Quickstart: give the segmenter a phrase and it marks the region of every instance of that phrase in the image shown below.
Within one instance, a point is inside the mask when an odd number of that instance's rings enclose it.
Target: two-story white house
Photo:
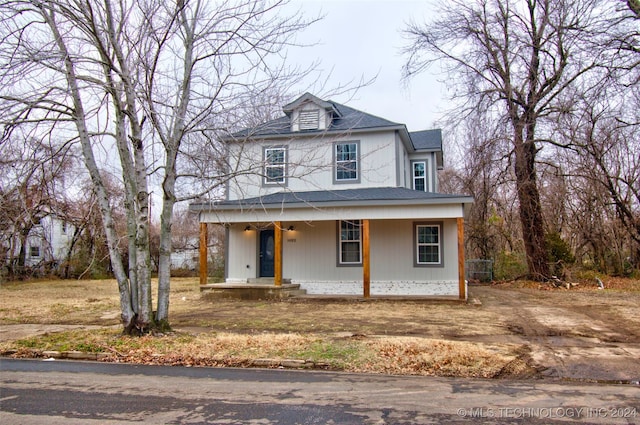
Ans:
[[[67,222],[55,214],[50,213],[38,219],[36,223],[31,227],[25,240],[24,259],[24,265],[32,268],[46,265],[49,267],[53,267],[65,261],[67,256],[68,252],[75,229],[73,225]],[[11,240],[7,250],[7,260],[18,258],[22,245],[19,237],[15,236]]]
[[[298,284],[310,294],[447,296],[465,299],[463,232],[465,207],[473,201],[470,196],[439,194],[437,172],[443,165],[441,130],[408,132],[405,125],[392,122],[331,101],[325,101],[307,93],[283,108],[284,116],[226,138],[231,173],[236,175],[227,186],[226,199],[217,202],[192,204],[191,209],[200,213],[200,222],[224,225],[226,229],[226,283],[246,283],[261,277],[273,278],[276,286],[284,281]]]

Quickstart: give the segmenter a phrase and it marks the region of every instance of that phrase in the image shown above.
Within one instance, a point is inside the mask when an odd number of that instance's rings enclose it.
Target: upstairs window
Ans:
[[[40,247],[38,246],[30,246],[30,257],[35,258],[41,257],[40,256]]]
[[[336,143],[334,155],[335,159],[335,182],[357,182],[359,179],[359,142],[349,142],[347,143]]]
[[[299,130],[315,130],[319,129],[319,110],[311,110],[305,111],[303,110],[299,112]]]
[[[416,265],[421,266],[442,266],[442,244],[441,231],[442,225],[438,223],[429,224],[425,223],[415,223],[415,253]]]
[[[416,161],[412,163],[413,165],[413,189],[415,190],[427,192],[429,191],[428,177],[428,166],[426,161]]]
[[[286,171],[287,151],[286,147],[281,146],[277,147],[264,148],[264,184],[269,185],[286,184]]]
[[[350,221],[339,221],[339,265],[358,265],[362,264],[361,249],[361,220],[352,220]]]

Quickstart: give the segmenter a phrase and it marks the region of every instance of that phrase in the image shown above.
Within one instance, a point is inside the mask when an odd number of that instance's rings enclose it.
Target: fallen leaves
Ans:
[[[211,333],[193,334],[177,332],[158,336],[133,337],[116,335],[113,331],[93,332],[87,331],[86,340],[80,330],[67,333],[55,334],[13,342],[19,347],[12,352],[12,357],[35,357],[47,350],[56,349],[57,341],[65,341],[67,347],[74,349],[73,341],[91,340],[91,346],[103,347],[99,361],[155,365],[225,367],[271,367],[316,368],[370,373],[472,377],[494,377],[510,362],[516,358],[517,345],[491,345],[413,337],[381,337],[360,335],[356,338],[333,337],[318,334],[274,333],[246,334],[224,333]]]
[[[482,377],[489,378],[497,375],[504,366],[515,358],[514,346],[502,346],[498,351],[496,346],[488,347],[483,344],[440,340],[424,338],[408,338],[398,337],[391,339],[373,339],[366,342],[377,355],[375,361],[369,363],[363,368],[357,371],[382,373],[424,375],[473,377]]]

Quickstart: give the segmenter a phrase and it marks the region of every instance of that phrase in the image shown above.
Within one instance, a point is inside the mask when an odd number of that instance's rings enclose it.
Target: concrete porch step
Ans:
[[[304,289],[293,289],[288,291],[290,297],[294,297],[303,296],[307,295],[307,291]]]
[[[270,285],[274,285],[276,280],[272,277],[261,277],[259,278],[253,278],[247,279],[247,283],[249,284],[253,284],[257,285],[261,284]],[[282,280],[282,284],[291,284],[291,279],[289,278],[283,278]]]
[[[272,278],[270,283],[266,281],[249,283],[240,283],[232,284],[222,283],[202,285],[200,288],[201,293],[208,298],[219,299],[227,298],[252,300],[253,299],[283,299],[298,296],[306,295],[306,290],[301,289],[299,284],[284,283],[280,286],[275,286]]]

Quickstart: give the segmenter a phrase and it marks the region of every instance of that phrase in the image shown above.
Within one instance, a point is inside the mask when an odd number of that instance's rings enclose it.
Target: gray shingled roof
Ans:
[[[330,101],[325,101],[307,92],[294,101],[288,104],[283,107],[283,112],[288,116],[297,108],[307,102],[312,102],[318,105],[324,109],[332,112],[339,116],[340,112],[336,108],[334,104]]]
[[[414,147],[417,150],[428,150],[435,151],[442,150],[442,131],[439,129],[432,130],[427,130],[414,132],[410,132],[409,134]]]
[[[455,195],[425,192],[399,187],[384,187],[378,188],[347,189],[343,190],[294,192],[286,191],[279,192],[259,197],[237,200],[229,200],[213,203],[191,204],[193,210],[224,209],[279,208],[305,207],[314,206],[320,207],[335,206],[398,205],[469,203],[473,201],[471,197],[464,195]]]
[[[402,138],[407,144],[411,144],[415,150],[442,151],[442,131],[439,129],[418,131],[409,133],[404,124],[396,123],[332,101],[325,101],[307,93],[284,107],[286,115],[251,128],[245,129],[235,133],[225,140],[229,141],[251,137],[255,138],[300,135],[311,135],[322,134],[327,131],[336,132],[347,132],[370,129],[390,129],[399,130]],[[324,108],[333,110],[333,120],[328,130],[302,130],[294,132],[291,129],[291,113],[292,109],[307,101],[312,101]],[[438,165],[442,167],[442,158],[438,157]]]
[[[340,116],[334,118],[331,126],[330,131],[344,131],[386,127],[397,127],[402,125],[346,106],[341,104],[329,101],[339,113]],[[256,127],[243,130],[233,134],[233,138],[255,137],[294,134],[291,130],[291,123],[288,115],[283,117],[267,122]],[[326,130],[304,130],[295,132],[295,134],[306,134],[322,133]]]

